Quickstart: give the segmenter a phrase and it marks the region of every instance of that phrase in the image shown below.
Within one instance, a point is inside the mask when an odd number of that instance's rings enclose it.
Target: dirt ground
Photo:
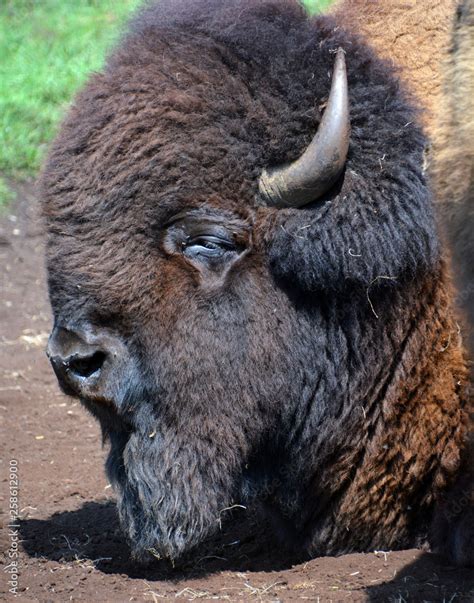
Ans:
[[[160,561],[145,569],[129,562],[128,548],[119,530],[112,491],[103,473],[104,451],[97,424],[77,402],[60,394],[44,353],[51,322],[45,283],[42,234],[32,185],[18,186],[18,200],[0,216],[0,408],[1,426],[0,505],[2,513],[0,600],[109,602],[173,600],[282,601],[306,600],[324,603],[344,601],[357,602],[474,602],[474,571],[446,566],[441,559],[429,553],[415,550],[346,555],[338,558],[321,558],[296,564],[267,537],[264,524],[240,510],[218,536],[179,568]],[[9,593],[8,579],[13,578],[10,554],[15,551],[14,536],[9,536],[9,462],[17,462],[19,481],[20,536],[17,598]]]

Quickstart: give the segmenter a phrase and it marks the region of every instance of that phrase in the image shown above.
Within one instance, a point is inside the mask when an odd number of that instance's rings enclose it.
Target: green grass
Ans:
[[[303,3],[306,7],[310,13],[317,13],[322,11],[328,7],[334,0],[303,0]]]
[[[13,190],[9,186],[6,180],[2,177],[0,177],[0,209],[4,205],[6,205],[15,199],[15,194]]]
[[[83,82],[91,70],[100,68],[105,50],[113,40],[123,19],[137,3],[137,0],[17,0],[0,0],[0,113],[0,173],[10,178],[21,178],[33,175],[37,171],[43,156],[45,146],[54,134],[56,126],[73,94]]]
[[[5,179],[24,179],[35,175],[41,164],[47,145],[52,138],[70,100],[90,72],[101,67],[106,49],[110,46],[120,31],[121,24],[141,0],[0,0],[0,202],[9,195]],[[322,10],[331,0],[304,0],[310,12]]]

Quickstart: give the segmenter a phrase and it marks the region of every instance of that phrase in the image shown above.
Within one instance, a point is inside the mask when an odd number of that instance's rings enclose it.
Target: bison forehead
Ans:
[[[70,188],[78,213],[88,212],[100,203],[101,211],[112,211],[119,204],[121,212],[141,204],[146,207],[166,204],[169,199],[181,198],[186,202],[207,200],[213,196],[225,203],[250,203],[255,195],[259,171],[264,163],[263,148],[264,133],[272,117],[259,98],[253,98],[245,82],[230,74],[228,67],[207,40],[204,44],[197,39],[189,49],[182,45],[177,48],[157,48],[154,60],[138,69],[116,63],[104,73],[95,77],[77,100],[63,131],[53,150],[50,165],[56,174],[61,172],[60,192],[67,193]],[[166,66],[162,64],[162,52],[166,52]],[[65,202],[64,195],[58,202]]]
[[[263,168],[295,160],[313,137],[327,99],[335,50],[340,46],[347,49],[352,135],[345,176],[327,196],[324,204],[304,210],[270,210],[258,212],[254,241],[265,234],[272,264],[281,277],[295,276],[306,289],[357,281],[368,284],[379,274],[411,274],[430,265],[436,257],[436,243],[429,197],[421,170],[424,138],[414,123],[414,116],[389,68],[375,59],[374,54],[329,18],[308,19],[295,3],[272,0],[259,4],[242,0],[236,3],[196,2],[186,17],[182,2],[159,2],[137,19],[128,35],[109,59],[103,73],[95,76],[77,99],[51,152],[43,177],[43,209],[51,235],[50,248],[68,245],[59,233],[80,241],[92,254],[95,245],[102,255],[127,237],[127,256],[141,258],[144,247],[153,245],[149,225],[161,226],[174,213],[186,208],[207,207],[225,209],[246,219],[261,202],[257,193],[259,176]]]
[[[161,202],[168,194],[208,195],[215,192],[230,201],[251,203],[255,196],[258,176],[263,167],[295,159],[309,141],[319,122],[320,110],[328,94],[333,57],[331,51],[346,40],[336,35],[332,22],[321,20],[309,27],[293,7],[292,24],[285,24],[280,17],[270,21],[254,7],[252,19],[267,44],[258,47],[240,30],[241,40],[216,33],[215,28],[189,33],[176,25],[174,29],[165,28],[166,18],[158,12],[148,17],[146,30],[131,34],[109,61],[104,73],[94,78],[78,99],[53,150],[50,166],[61,173],[63,191],[72,186],[76,195],[83,191],[87,197],[91,192],[126,207],[138,195]],[[352,96],[357,99],[371,83],[384,88],[374,97],[365,96],[363,116],[354,108],[353,122],[358,128],[372,122],[381,98],[395,119],[401,108],[394,100],[395,84],[387,77],[382,83],[376,70],[369,71],[362,61],[349,58]],[[374,127],[363,132],[363,137],[373,138]],[[405,123],[409,120],[405,114],[397,117]],[[268,38],[275,33],[273,44]]]

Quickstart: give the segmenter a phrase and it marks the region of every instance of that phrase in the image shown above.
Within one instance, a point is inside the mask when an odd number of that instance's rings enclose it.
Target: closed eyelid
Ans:
[[[206,223],[200,222],[195,224],[190,224],[186,230],[187,234],[189,238],[194,238],[198,237],[209,236],[219,238],[230,242],[232,239],[232,234],[229,230],[225,228],[220,225],[213,223]]]
[[[168,233],[177,232],[183,233],[186,237],[210,236],[214,236],[230,242],[235,242],[242,245],[250,240],[251,227],[243,221],[235,218],[227,218],[224,216],[208,216],[188,215],[175,216],[173,220],[169,222],[166,230]]]

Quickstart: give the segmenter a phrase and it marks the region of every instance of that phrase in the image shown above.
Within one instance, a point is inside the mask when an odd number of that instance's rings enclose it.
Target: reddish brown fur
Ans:
[[[403,346],[403,357],[388,381],[384,401],[380,408],[359,411],[364,415],[360,425],[361,433],[374,433],[366,447],[350,451],[339,451],[339,459],[316,479],[323,480],[325,488],[330,489],[350,481],[337,511],[337,525],[347,527],[346,533],[338,531],[333,541],[338,545],[346,538],[349,542],[355,530],[364,533],[364,526],[383,526],[384,534],[390,533],[390,543],[393,548],[410,544],[399,536],[412,528],[410,521],[423,521],[423,511],[410,518],[400,516],[396,510],[398,505],[409,506],[413,504],[414,491],[429,475],[443,492],[458,473],[465,439],[465,418],[457,400],[467,377],[456,325],[450,314],[452,287],[428,281],[420,292],[422,297],[428,295],[430,302],[428,308],[423,302],[411,309],[408,321],[413,334],[399,344]],[[435,492],[419,503],[421,509],[434,503]],[[370,549],[371,541],[363,544]]]
[[[441,228],[451,247],[452,263],[458,289],[452,292],[461,313],[459,319],[471,361],[474,356],[474,0],[405,1],[401,0],[343,0],[335,7],[342,20],[349,25],[354,25],[381,55],[399,67],[405,84],[417,98],[419,105],[423,110],[423,122],[432,139],[433,146],[429,155],[429,165],[437,202]],[[466,455],[464,476],[440,508],[437,518],[434,542],[437,549],[461,562],[472,561],[474,546],[474,434],[469,451]],[[462,543],[459,539],[461,533],[469,534]],[[472,419],[467,430],[473,433]]]

